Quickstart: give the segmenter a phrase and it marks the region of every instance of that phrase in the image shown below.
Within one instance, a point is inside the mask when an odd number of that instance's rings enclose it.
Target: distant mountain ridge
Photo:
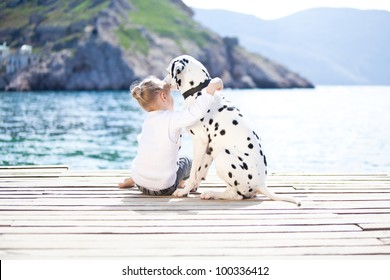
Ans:
[[[282,64],[308,78],[316,84],[335,84],[346,85],[350,84],[369,85],[390,85],[390,54],[388,50],[390,45],[390,12],[373,10],[360,10],[345,8],[317,8],[299,12],[289,16],[274,20],[263,20],[253,16],[220,10],[211,10],[195,9],[194,19],[199,21],[205,26],[223,36],[237,36],[241,44],[252,52],[259,53]]]
[[[0,2],[0,43],[7,42],[8,46],[1,45],[3,49],[9,46],[16,49],[25,44],[33,46],[34,57],[26,67],[19,69],[14,73],[7,70],[10,63],[20,60],[23,54],[10,56],[5,49],[6,56],[0,55],[0,89],[17,90],[105,90],[128,89],[130,84],[149,75],[163,77],[166,73],[166,67],[173,58],[182,54],[190,54],[204,63],[212,76],[218,76],[222,78],[226,87],[237,88],[275,88],[312,87],[311,83],[285,67],[257,54],[252,54],[242,48],[235,39],[221,37],[193,20],[193,11],[180,0],[35,0],[6,0]],[[25,62],[30,61],[24,57]]]

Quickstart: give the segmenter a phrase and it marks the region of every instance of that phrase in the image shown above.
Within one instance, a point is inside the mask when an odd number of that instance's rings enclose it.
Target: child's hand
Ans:
[[[206,89],[207,93],[214,95],[215,91],[217,90],[219,91],[223,89],[223,83],[221,79],[217,77],[212,79],[211,80],[209,84]]]

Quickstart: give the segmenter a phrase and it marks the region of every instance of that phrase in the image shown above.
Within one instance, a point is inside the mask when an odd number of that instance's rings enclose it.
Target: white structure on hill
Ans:
[[[12,51],[7,45],[5,41],[0,47],[0,74],[4,74],[11,75],[23,69],[32,63],[34,59],[34,56],[32,52],[32,46],[26,44],[22,45],[20,49],[16,51]]]

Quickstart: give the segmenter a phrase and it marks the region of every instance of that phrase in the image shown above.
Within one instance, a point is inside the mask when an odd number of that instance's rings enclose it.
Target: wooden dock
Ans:
[[[143,195],[136,189],[121,190],[116,187],[127,175],[124,170],[98,171],[71,171],[65,166],[26,166],[22,167],[0,167],[0,259],[116,259],[169,258],[186,259],[217,258],[238,259],[261,258],[266,259],[371,258],[390,259],[390,177],[386,174],[271,174],[268,181],[270,188],[276,193],[294,196],[302,200],[302,208],[289,203],[271,201],[262,196],[247,200],[239,201],[200,200],[198,195],[192,194],[186,198],[162,197],[150,197]],[[216,176],[210,175],[201,186],[200,191],[211,189],[224,189],[223,184]]]

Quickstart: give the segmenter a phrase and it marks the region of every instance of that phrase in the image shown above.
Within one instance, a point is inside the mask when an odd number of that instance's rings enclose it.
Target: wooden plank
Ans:
[[[206,240],[211,240],[240,241],[242,248],[246,246],[244,242],[251,240],[309,240],[316,239],[323,240],[324,244],[330,239],[335,239],[352,240],[372,238],[377,240],[390,238],[390,232],[385,230],[380,230],[376,231],[345,231],[323,232],[319,231],[315,232],[251,232],[245,233],[245,239],[241,233],[189,233],[185,234],[177,233],[163,233],[137,234],[130,233],[114,234],[109,234],[91,233],[87,234],[75,233],[59,233],[55,234],[51,233],[19,234],[12,233],[6,234],[2,234],[0,237],[1,244],[5,244],[9,241],[15,242],[20,241],[25,242],[29,241],[34,242],[44,242],[50,240],[73,240],[79,242],[85,242],[89,240],[99,240],[102,242],[115,242],[119,241],[130,242],[147,243],[153,240],[159,240],[162,242],[171,242],[183,240],[187,242],[202,242]]]
[[[146,245],[149,241],[158,240],[161,242],[173,242],[178,241],[199,243],[206,240],[213,241],[241,242],[244,241],[274,242],[296,240],[303,242],[306,240],[317,240],[322,241],[326,245],[328,241],[334,240],[344,240],[346,242],[369,239],[377,240],[390,238],[389,231],[340,231],[342,232],[281,232],[275,233],[271,232],[261,233],[247,233],[244,239],[241,233],[198,233],[178,234],[180,233],[164,234],[158,233],[145,235],[139,234],[100,234],[96,233],[86,234],[50,234],[52,233],[44,234],[40,233],[28,235],[29,234],[4,234],[0,236],[0,241],[4,244],[7,242],[39,242],[43,243],[47,241],[51,242],[63,240],[69,242],[74,241],[82,243],[92,241],[109,243],[110,242],[133,242],[141,244],[144,240]],[[241,247],[245,247],[244,242]]]
[[[25,170],[43,169],[48,169],[46,170],[55,169],[68,169],[70,168],[66,165],[20,165],[18,166],[0,166],[0,170],[20,170],[27,169]]]
[[[213,218],[214,219],[164,219],[160,220],[156,219],[132,220],[80,220],[30,220],[19,220],[11,222],[11,227],[73,227],[152,227],[185,227],[208,226],[219,226],[223,227],[230,226],[257,226],[284,225],[288,226],[331,225],[355,225],[357,219],[346,220],[348,219],[307,219],[303,220],[294,218],[296,219],[283,220],[285,219],[272,220],[250,219],[251,220],[235,219],[226,219],[222,220]],[[384,225],[383,221],[377,221],[375,222],[362,224],[368,227],[371,226]],[[361,223],[358,224],[362,227]],[[387,228],[390,228],[388,224]]]
[[[59,198],[64,199],[69,199],[100,198],[106,198],[123,197],[125,191],[117,189],[107,189],[103,190],[99,189],[91,189],[87,191],[74,189],[67,191],[60,190],[44,191],[46,190],[38,191],[32,189],[29,191],[12,191],[14,190],[6,191],[0,191],[0,198],[4,201],[11,199],[29,197],[27,198],[41,199],[43,194],[45,199],[52,199],[54,200]],[[364,201],[390,201],[390,193],[372,193],[350,194],[341,193],[336,195],[328,194],[315,194],[309,196],[307,195],[303,196],[302,194],[298,195],[292,192],[288,192],[288,190],[282,191],[278,190],[278,193],[286,195],[289,194],[298,197],[303,201]],[[130,195],[135,195],[131,197],[138,200],[139,198],[138,194],[140,194],[138,190],[130,190],[125,194]]]
[[[243,218],[239,214],[233,217],[219,216],[193,216],[190,215],[177,217],[173,216],[145,217],[140,216],[133,218],[107,216],[99,218],[98,216],[94,217],[80,217],[72,219],[70,216],[50,217],[35,217],[31,219],[24,217],[9,219],[4,218],[2,221],[14,226],[32,227],[43,226],[116,226],[120,227],[127,226],[204,226],[208,225],[213,226],[238,226],[245,225],[249,226],[260,225],[330,225],[357,224],[365,230],[380,229],[386,229],[390,228],[387,218],[380,217],[363,219],[359,217],[350,217],[314,218],[286,215],[282,218],[274,219],[265,219],[260,216],[254,216]]]
[[[116,248],[115,250],[105,249],[51,249],[47,250],[43,249],[31,250],[26,249],[22,250],[8,250],[0,256],[7,259],[23,259],[29,256],[33,256],[40,259],[67,258],[86,258],[90,259],[101,258],[112,258],[116,259],[121,258],[135,259],[144,258],[156,258],[156,254],[161,258],[174,256],[181,259],[191,259],[198,258],[203,259],[207,256],[212,257],[236,259],[252,259],[258,257],[313,256],[319,257],[324,256],[365,256],[369,255],[380,256],[388,256],[390,253],[390,246],[363,246],[359,247],[349,246],[333,246],[319,247],[315,246],[295,247],[287,247],[276,250],[273,248],[250,247],[246,248],[209,248],[205,247],[197,248],[175,247],[158,250],[153,248],[149,249],[124,249]]]
[[[364,230],[390,230],[390,221],[389,218],[386,222],[370,223],[365,222],[363,221],[358,223],[358,226],[362,228]]]
[[[53,248],[62,249],[126,249],[169,249],[174,247],[200,248],[204,247],[217,249],[221,247],[229,248],[230,247],[242,247],[242,239],[226,240],[216,238],[208,239],[204,238],[200,240],[172,239],[161,239],[154,236],[147,238],[131,238],[112,240],[106,240],[104,243],[100,238],[94,239],[90,238],[82,241],[75,239],[52,239],[46,240],[38,239],[24,240],[2,241],[2,247],[8,250],[13,249],[49,249]],[[271,239],[265,240],[259,239],[245,240],[246,246],[251,247],[273,248],[288,247],[314,246],[318,247],[329,246],[375,246],[384,245],[381,241],[375,238],[363,238],[345,239],[341,238],[327,239],[281,239],[273,240]]]
[[[388,238],[379,238],[380,241],[387,245],[390,245],[390,237]]]
[[[139,213],[130,214],[116,213],[100,213],[100,211],[94,212],[91,214],[80,212],[67,212],[63,214],[59,213],[59,214],[50,212],[36,213],[31,211],[24,214],[21,211],[15,212],[6,211],[2,213],[1,220],[11,220],[15,221],[22,220],[27,220],[32,221],[37,220],[43,221],[58,220],[62,221],[69,220],[77,221],[82,220],[101,220],[99,221],[112,220],[116,221],[123,220],[129,221],[138,220],[218,220],[271,220],[275,221],[275,219],[286,221],[289,219],[297,219],[305,221],[307,220],[316,219],[317,221],[328,220],[344,220],[351,219],[355,220],[359,217],[342,216],[330,213],[323,214],[317,213],[314,219],[312,214],[313,213],[278,214],[277,216],[266,214],[251,214],[247,215],[235,214],[229,214],[225,215],[219,214],[187,214],[183,213],[179,214],[170,212],[157,215],[151,214],[147,215]],[[369,215],[361,219],[359,218],[359,221],[379,221],[386,220],[390,215],[390,214],[380,215],[377,214],[373,215]]]
[[[106,210],[126,210],[131,206],[123,204],[121,205],[117,204],[114,205],[92,205],[88,206],[84,205],[66,205],[62,206],[44,205],[36,205],[36,207],[16,206],[0,206],[0,211],[9,210],[17,211],[24,210],[33,211],[38,210],[46,210],[50,211],[67,210],[71,211],[72,210],[76,211],[91,210],[98,211],[103,209]],[[231,210],[233,207],[221,207],[221,205],[217,205],[191,206],[184,207],[179,205],[175,206],[171,205],[150,207],[146,206],[138,205],[140,206],[132,206],[131,209],[135,211],[187,211],[210,210]],[[378,207],[370,206],[370,210],[360,206],[352,207],[328,207],[330,208],[325,207],[309,208],[312,209],[319,209],[330,212],[336,211],[340,213],[352,213],[356,212],[361,213],[365,213],[388,212],[388,208],[379,206]],[[274,204],[262,207],[257,207],[257,209],[275,209],[281,208],[280,204],[279,205]],[[236,208],[242,210],[247,207]],[[288,207],[281,207],[286,208]]]
[[[169,201],[163,201],[155,199],[148,205],[144,205],[144,199],[124,198],[103,198],[77,199],[71,198],[58,200],[52,199],[31,199],[27,197],[16,200],[14,199],[4,199],[0,200],[0,210],[32,210],[39,206],[43,210],[48,210],[51,206],[53,210],[62,210],[59,208],[63,207],[63,210],[67,210],[69,206],[75,207],[75,210],[81,210],[90,207],[94,210],[102,209],[101,207],[113,208],[118,207],[130,207],[134,209],[143,209],[147,210],[160,209],[179,208],[183,210],[204,209],[214,209],[218,208],[227,209],[237,208],[246,209],[295,208],[300,208],[293,204],[277,201],[271,201],[265,198],[260,198],[249,200],[229,202],[217,200],[205,201],[196,197],[188,200],[178,199],[172,199]],[[301,209],[311,208],[320,209],[357,209],[370,208],[389,209],[389,201],[318,201],[302,200],[302,204]]]
[[[157,227],[153,226],[147,227],[92,227],[49,227],[0,227],[0,233],[3,234],[9,233],[18,234],[52,233],[74,233],[87,234],[91,233],[110,234],[151,234],[162,233],[166,234],[175,233],[180,233],[184,234],[193,233],[253,233],[276,232],[301,232],[350,231],[361,231],[360,227],[353,225],[306,225],[286,226],[280,225],[282,226],[239,226],[235,227],[227,226],[220,226],[216,227],[208,226],[163,226]]]
[[[128,176],[128,170],[91,170],[75,171],[58,168],[53,170],[44,166],[35,166],[30,170],[26,168],[0,168],[0,253],[3,258],[107,258],[112,257],[147,258],[151,257],[190,258],[218,257],[223,258],[272,257],[295,256],[303,257],[342,256],[388,256],[390,239],[390,177],[386,174],[272,174],[267,182],[274,192],[299,198],[304,202],[302,208],[283,202],[271,201],[263,196],[244,201],[205,201],[199,199],[199,194],[191,194],[188,198],[154,197],[142,195],[138,190],[119,190],[116,184]],[[223,191],[226,185],[215,175],[211,174],[201,185],[200,191],[212,190]]]

